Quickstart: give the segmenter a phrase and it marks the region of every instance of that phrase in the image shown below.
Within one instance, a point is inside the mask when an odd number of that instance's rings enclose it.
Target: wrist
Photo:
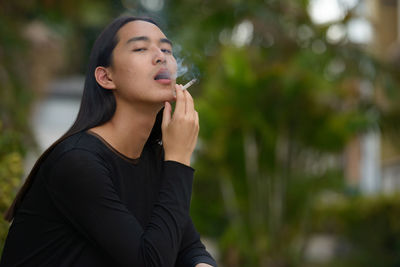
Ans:
[[[170,155],[165,155],[164,160],[167,161],[175,161],[188,166],[190,167],[190,157],[182,157]]]

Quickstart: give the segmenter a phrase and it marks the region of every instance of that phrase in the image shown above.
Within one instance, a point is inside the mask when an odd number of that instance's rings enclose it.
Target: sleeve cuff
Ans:
[[[179,166],[190,170],[193,172],[196,170],[190,166],[184,164],[177,161],[170,160],[166,160],[163,162],[167,165],[171,165],[170,166],[174,167],[175,164],[176,168],[179,168]]]
[[[193,258],[193,263],[192,267],[195,267],[197,264],[204,263],[208,264],[212,266],[217,267],[217,264],[214,259],[213,259],[209,257],[205,256],[201,255],[203,256],[198,256]]]

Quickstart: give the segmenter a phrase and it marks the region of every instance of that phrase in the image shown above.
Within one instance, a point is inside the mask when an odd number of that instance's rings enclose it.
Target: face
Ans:
[[[130,103],[159,104],[163,105],[164,101],[173,101],[173,91],[175,87],[176,79],[177,64],[172,52],[172,44],[157,26],[148,22],[138,20],[127,23],[119,30],[117,34],[119,41],[113,52],[112,65],[108,68],[110,73],[111,79],[115,86],[114,91],[117,101],[123,100]]]

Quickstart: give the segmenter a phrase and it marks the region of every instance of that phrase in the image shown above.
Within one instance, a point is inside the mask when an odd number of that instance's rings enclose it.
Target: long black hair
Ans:
[[[107,67],[112,65],[112,55],[115,47],[119,41],[117,34],[118,30],[127,23],[132,21],[139,20],[148,22],[158,26],[158,25],[153,19],[145,17],[122,16],[114,20],[103,30],[94,43],[89,60],[81,103],[79,112],[75,121],[69,130],[49,147],[38,159],[33,167],[26,180],[20,189],[11,205],[3,217],[10,222],[14,217],[25,195],[33,183],[35,177],[42,163],[53,149],[58,144],[70,136],[75,134],[103,124],[111,119],[114,114],[116,107],[116,101],[113,92],[102,88],[97,82],[94,74],[96,67],[100,66]],[[156,117],[155,123],[148,139],[146,145],[150,144],[156,146],[162,153],[161,138],[162,110],[160,110]]]

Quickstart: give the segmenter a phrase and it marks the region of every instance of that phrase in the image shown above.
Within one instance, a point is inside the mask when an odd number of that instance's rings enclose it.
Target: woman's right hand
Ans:
[[[194,108],[193,98],[187,90],[182,90],[182,85],[175,85],[176,91],[176,104],[174,112],[171,118],[172,108],[170,102],[165,102],[165,106],[163,114],[162,129],[162,136],[165,155],[165,160],[173,160],[184,164],[190,167],[190,159],[196,144],[199,130],[199,120],[197,111]]]

